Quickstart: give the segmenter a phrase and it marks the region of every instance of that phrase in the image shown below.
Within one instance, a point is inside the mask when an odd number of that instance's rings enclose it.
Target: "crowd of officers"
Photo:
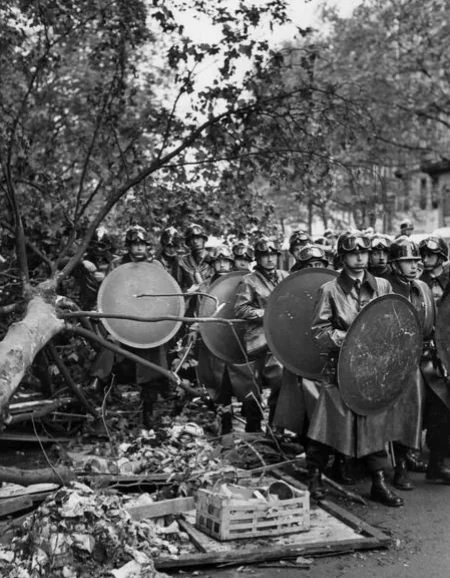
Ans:
[[[315,241],[304,231],[295,231],[289,239],[290,271],[280,268],[281,251],[277,242],[260,234],[251,247],[244,239],[207,248],[208,236],[201,225],[190,224],[183,235],[172,226],[162,231],[159,250],[153,255],[146,230],[136,225],[126,232],[125,242],[126,252],[120,259],[113,256],[111,243],[106,232],[95,237],[78,274],[82,309],[93,309],[100,284],[109,271],[122,263],[148,261],[157,263],[173,276],[184,293],[206,292],[215,280],[233,271],[242,271],[235,302],[235,317],[246,321],[244,343],[249,359],[245,364],[226,363],[209,352],[199,337],[196,352],[198,360],[197,377],[201,386],[207,389],[214,403],[222,435],[232,432],[232,398],[241,400],[246,432],[261,432],[264,420],[261,390],[268,388],[268,427],[278,435],[286,428],[298,435],[306,452],[309,488],[313,498],[320,499],[325,495],[321,477],[333,454],[331,474],[340,484],[354,483],[347,469],[349,458],[361,459],[372,477],[371,498],[385,505],[395,507],[403,505],[403,500],[387,482],[388,456],[386,448],[390,447],[394,471],[392,485],[401,492],[414,489],[408,471],[423,471],[428,482],[450,484],[450,470],[444,462],[450,450],[450,404],[447,375],[438,358],[433,339],[435,312],[449,286],[448,245],[441,237],[429,236],[417,244],[409,238],[413,227],[407,221],[395,239],[379,233],[352,230],[337,236],[331,229]],[[413,304],[421,320],[424,348],[421,364],[413,386],[392,407],[373,416],[356,415],[343,401],[337,385],[335,366],[346,333],[359,311],[374,298],[393,292],[401,294]],[[263,327],[264,312],[273,289],[292,272],[312,267],[333,268],[340,274],[321,287],[314,311],[311,330],[320,350],[328,355],[327,369],[321,380],[312,381],[285,370],[268,348]],[[155,402],[167,391],[168,383],[161,375],[145,368],[136,368],[135,382],[142,386],[143,422],[150,428]],[[148,350],[147,358],[167,368],[167,346]],[[94,364],[93,373],[101,383],[107,377],[112,361],[101,363]],[[428,464],[422,461],[420,451],[423,430],[429,451]],[[187,302],[188,315],[197,315],[198,297]]]

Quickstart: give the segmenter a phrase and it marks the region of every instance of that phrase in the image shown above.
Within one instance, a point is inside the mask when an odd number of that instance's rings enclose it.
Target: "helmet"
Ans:
[[[336,236],[335,232],[330,228],[328,228],[324,231],[323,236],[328,239]]]
[[[175,227],[171,226],[164,229],[161,234],[160,239],[160,244],[164,246],[170,245],[179,246],[181,245],[182,239],[180,233]]]
[[[414,226],[410,219],[404,219],[400,224],[400,229],[401,231],[405,231],[409,230],[410,231],[414,230]]]
[[[232,251],[235,258],[245,259],[249,261],[253,261],[254,257],[254,252],[252,248],[244,242],[239,242],[232,246]]]
[[[293,232],[289,239],[289,250],[292,251],[293,247],[296,245],[304,245],[312,243],[312,239],[311,236],[304,231],[300,230]]]
[[[125,244],[128,245],[135,243],[143,242],[144,243],[149,244],[147,231],[141,226],[136,225],[129,228],[126,233],[125,240]]]
[[[274,253],[280,254],[278,242],[274,240],[267,237],[260,237],[255,243],[254,249],[255,255],[271,253],[276,252]]]
[[[113,246],[112,240],[107,230],[103,227],[100,227],[95,230],[90,243],[90,248],[94,253],[101,254],[111,250]]]
[[[303,247],[299,253],[298,260],[305,263],[312,260],[320,260],[324,262],[324,264],[328,265],[328,261],[326,257],[324,249],[320,246],[311,244]]]
[[[371,251],[371,241],[368,235],[365,234],[360,231],[347,231],[341,235],[338,239],[337,244],[337,254],[340,256],[350,252]]]
[[[406,236],[401,236],[394,241],[391,245],[389,249],[389,261],[393,262],[397,261],[408,260],[413,260],[420,261],[421,258],[418,245],[413,241],[412,241]]]
[[[430,236],[423,240],[419,242],[419,250],[422,257],[423,257],[425,253],[433,253],[441,256],[443,260],[448,260],[449,254],[449,249],[447,244],[444,239],[438,236]]]
[[[197,236],[203,237],[206,242],[208,239],[208,237],[205,233],[203,227],[197,224],[193,223],[191,224],[190,224],[186,230],[185,237],[186,242],[190,242],[189,241],[192,237]]]
[[[221,258],[233,262],[234,259],[233,254],[231,250],[228,246],[224,245],[219,245],[215,247],[214,247],[211,252],[210,257],[212,261],[215,261]]]
[[[385,235],[379,233],[375,234],[370,237],[371,246],[372,251],[381,250],[388,252],[389,248],[391,244],[391,240]]]

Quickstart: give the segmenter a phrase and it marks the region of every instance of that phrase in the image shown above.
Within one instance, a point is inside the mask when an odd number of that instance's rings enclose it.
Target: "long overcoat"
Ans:
[[[343,401],[335,377],[331,375],[324,379],[308,432],[308,437],[329,446],[343,454],[354,457],[361,457],[384,449],[387,442],[396,441],[412,448],[418,448],[420,440],[422,408],[406,403],[403,395],[389,408],[372,415],[362,416],[353,412]],[[376,278],[366,271],[359,294],[352,279],[343,270],[339,277],[325,284],[320,290],[313,317],[312,332],[322,351],[329,353],[332,358],[336,358],[343,343],[346,333],[359,311],[368,303],[376,297],[392,293],[392,288],[389,282],[383,279]]]

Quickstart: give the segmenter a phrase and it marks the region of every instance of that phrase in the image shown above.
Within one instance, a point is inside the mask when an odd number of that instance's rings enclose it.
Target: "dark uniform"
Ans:
[[[220,434],[224,435],[232,432],[232,399],[234,395],[241,403],[249,399],[251,404],[254,397],[246,397],[252,392],[257,399],[259,394],[258,387],[254,374],[254,363],[238,364],[227,363],[210,352],[202,341],[198,340],[198,357],[197,374],[199,382],[206,388],[215,406],[220,422]],[[201,287],[201,290],[207,292],[209,286],[215,281],[231,272],[234,264],[233,254],[227,246],[221,245],[214,249],[211,256],[212,264],[216,271],[208,284]],[[253,424],[246,421],[246,431],[254,431],[252,428]],[[223,266],[226,261],[228,267]]]
[[[235,305],[235,313],[237,318],[245,319],[247,323],[244,339],[247,354],[255,359],[255,368],[259,387],[270,387],[269,406],[269,425],[272,425],[277,400],[282,380],[282,366],[268,349],[263,327],[264,312],[270,295],[278,283],[289,274],[284,271],[276,269],[276,261],[280,252],[275,242],[262,237],[255,245],[255,254],[257,265],[254,271],[245,276],[238,287]],[[249,426],[253,431],[259,429],[262,417],[259,408],[244,402],[244,409]],[[271,261],[270,268],[263,262],[267,259]]]
[[[407,445],[413,446],[417,443],[415,427],[409,428],[403,417],[401,402],[374,415],[362,416],[355,413],[344,403],[337,386],[335,371],[331,370],[321,387],[319,397],[308,432],[307,461],[309,473],[309,487],[313,497],[322,498],[321,475],[326,465],[331,449],[352,457],[363,457],[372,476],[371,498],[389,506],[401,506],[404,502],[385,485],[384,472],[387,462],[385,443],[394,440],[400,440]],[[347,331],[360,310],[373,299],[392,292],[391,286],[386,280],[374,277],[363,268],[367,267],[371,241],[367,236],[357,233],[345,233],[338,239],[338,253],[342,260],[344,268],[338,277],[322,286],[315,308],[312,326],[312,332],[322,351],[329,353],[331,367],[335,363]]]
[[[160,243],[161,247],[155,258],[174,279],[181,287],[183,284],[183,271],[180,265],[180,258],[179,253],[182,243],[181,235],[175,227],[167,227],[161,232]]]
[[[449,254],[448,246],[444,239],[436,236],[430,236],[420,242],[419,247],[420,254],[424,265],[424,269],[420,278],[424,282],[426,283],[431,290],[437,304],[442,297],[450,279],[450,264],[447,262]]]
[[[205,249],[205,244],[208,238],[201,226],[196,224],[191,224],[187,229],[185,236],[185,241],[190,250],[190,253],[182,257],[179,264],[182,275],[182,290],[185,291],[189,289],[193,286],[208,282],[214,273],[209,254]]]
[[[155,403],[159,394],[164,396],[168,394],[169,390],[169,383],[167,378],[163,376],[160,372],[144,366],[140,364],[135,364],[132,371],[133,375],[129,378],[141,387],[141,393],[143,404],[143,423],[148,427],[152,426],[152,417]],[[149,242],[147,232],[141,226],[134,226],[127,230],[125,242],[128,252],[124,256],[114,263],[117,266],[132,262],[153,262],[163,267],[158,261],[154,261],[152,257],[148,255]],[[146,349],[123,346],[126,349],[144,359],[165,369],[168,368],[166,349],[164,345],[158,347]],[[135,253],[133,248],[138,246],[139,252]]]
[[[434,332],[435,310],[433,295],[430,288],[421,280],[410,280],[405,277],[405,273],[401,268],[401,261],[412,263],[420,261],[422,252],[415,243],[406,238],[400,238],[391,245],[390,256],[396,275],[392,276],[394,290],[409,299],[415,307],[419,314],[424,335],[424,347],[420,367],[420,376],[425,386],[424,393],[424,426],[426,430],[426,442],[430,452],[429,464],[426,473],[426,480],[433,482],[442,482],[450,485],[450,470],[444,465],[444,457],[447,451],[450,434],[450,402],[449,383],[442,370],[434,344]]]

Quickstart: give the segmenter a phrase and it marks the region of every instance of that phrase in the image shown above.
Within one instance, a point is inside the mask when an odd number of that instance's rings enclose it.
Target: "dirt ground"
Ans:
[[[414,491],[400,493],[405,500],[405,506],[401,508],[387,508],[372,502],[368,499],[369,481],[359,484],[354,488],[368,501],[368,507],[352,504],[336,499],[337,503],[368,523],[389,535],[392,539],[392,544],[388,549],[364,551],[340,556],[331,556],[310,558],[311,564],[309,569],[283,567],[283,564],[271,563],[270,567],[260,567],[256,565],[244,566],[226,569],[204,569],[193,572],[183,572],[178,575],[217,578],[271,578],[275,577],[284,578],[437,578],[448,578],[450,574],[450,486],[434,485],[426,483],[423,474],[411,474],[415,487]]]

